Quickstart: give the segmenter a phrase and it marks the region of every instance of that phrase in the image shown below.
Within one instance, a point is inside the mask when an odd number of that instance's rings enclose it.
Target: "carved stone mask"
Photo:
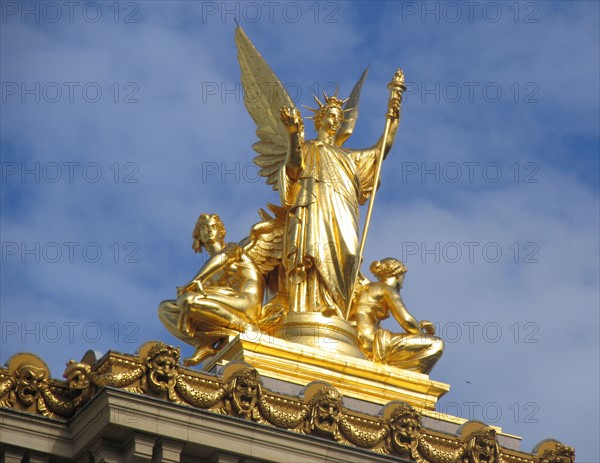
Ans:
[[[341,415],[342,404],[340,395],[335,389],[328,387],[324,387],[317,392],[311,401],[311,422],[312,428],[322,433],[331,435],[337,432],[339,419]]]
[[[47,373],[44,369],[29,365],[24,365],[15,370],[14,374],[17,381],[16,393],[19,400],[26,406],[32,405],[39,398],[39,392],[47,378]]]
[[[259,387],[259,382],[255,370],[248,370],[242,375],[234,378],[232,384],[232,389],[231,398],[236,412],[243,415],[251,411],[256,405],[258,399]]]
[[[499,463],[499,449],[496,440],[496,433],[492,428],[488,428],[483,431],[474,434],[469,440],[467,448],[470,463]]]
[[[322,400],[316,405],[317,415],[315,422],[316,428],[329,433],[333,432],[337,426],[337,422],[340,414],[340,404],[338,400],[327,398]]]
[[[420,418],[416,411],[411,407],[407,405],[404,405],[397,408],[392,415],[390,424],[392,433],[392,443],[396,450],[400,452],[409,452],[417,444],[421,429]]]
[[[550,449],[546,450],[540,459],[540,463],[574,463],[575,459],[575,455],[573,447],[558,443],[554,449]]]
[[[90,384],[90,375],[91,369],[90,365],[83,363],[78,363],[72,360],[67,363],[67,367],[63,375],[66,380],[68,384],[70,389],[82,390],[87,388]]]
[[[152,390],[157,393],[172,389],[175,385],[177,375],[179,366],[179,350],[165,345],[158,344],[150,350],[147,361],[148,371],[148,382]]]

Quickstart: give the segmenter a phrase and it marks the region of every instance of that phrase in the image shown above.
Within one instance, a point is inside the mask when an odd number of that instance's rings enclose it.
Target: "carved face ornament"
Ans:
[[[574,449],[572,447],[562,444],[558,444],[555,449],[546,450],[540,459],[540,463],[574,463],[575,459]]]
[[[484,433],[476,435],[472,437],[469,447],[470,453],[470,460],[474,463],[498,463],[498,453],[499,455],[498,446],[495,437],[495,431],[489,430]]]
[[[18,398],[23,404],[28,406],[33,404],[39,398],[39,392],[47,378],[47,374],[45,370],[31,365],[26,365],[15,370],[15,377],[17,381],[16,393]]]
[[[90,384],[90,375],[91,369],[90,365],[82,363],[78,363],[72,360],[67,363],[67,367],[63,375],[65,378],[69,386],[69,388],[79,390],[86,389]]]
[[[253,374],[249,372],[233,379],[232,390],[232,401],[237,413],[242,414],[246,414],[254,408],[258,399],[259,385],[258,379],[252,375]]]
[[[178,360],[174,352],[160,352],[149,360],[149,383],[152,389],[156,392],[172,389],[175,385],[178,366]]]
[[[417,445],[420,432],[420,422],[417,413],[407,409],[401,409],[399,413],[395,414],[396,416],[392,418],[391,424],[393,444],[396,449],[401,452],[408,452]]]
[[[316,394],[313,400],[313,405],[311,409],[312,417],[312,424],[314,428],[323,433],[330,434],[337,432],[338,421],[341,414],[341,399],[338,392],[333,389],[324,388]]]

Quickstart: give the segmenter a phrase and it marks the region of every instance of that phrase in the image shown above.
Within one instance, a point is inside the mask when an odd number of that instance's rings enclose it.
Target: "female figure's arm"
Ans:
[[[179,295],[186,291],[191,290],[206,295],[203,290],[202,283],[224,267],[229,263],[241,257],[242,248],[232,243],[226,246],[223,250],[211,256],[189,283],[177,289]]]
[[[393,316],[407,333],[412,334],[420,334],[421,332],[418,321],[408,312],[399,293],[390,287],[390,290],[386,292],[385,302]]]

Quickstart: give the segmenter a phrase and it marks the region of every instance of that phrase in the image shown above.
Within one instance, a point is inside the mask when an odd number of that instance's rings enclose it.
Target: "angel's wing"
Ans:
[[[282,163],[284,162],[288,147],[288,134],[280,118],[280,111],[282,107],[296,108],[284,87],[266,62],[253,45],[240,26],[237,26],[235,36],[236,43],[238,50],[238,59],[241,70],[241,81],[245,92],[244,103],[250,115],[257,126],[256,134],[260,140],[253,145],[254,150],[260,155],[253,159],[260,169],[260,175],[267,178],[266,182],[277,189],[278,173]]]
[[[249,237],[240,243],[243,247],[245,251],[255,263],[263,275],[265,275],[276,267],[281,261],[283,253],[283,245],[284,237],[286,212],[284,208],[272,204],[268,204],[268,208],[275,215],[272,218],[263,208],[258,212],[263,220],[252,227]]]
[[[350,137],[353,132],[356,121],[358,117],[358,112],[360,93],[364,82],[368,74],[368,67],[362,74],[353,89],[348,99],[344,105],[344,121],[336,136],[335,142],[337,146],[342,146],[345,141]]]

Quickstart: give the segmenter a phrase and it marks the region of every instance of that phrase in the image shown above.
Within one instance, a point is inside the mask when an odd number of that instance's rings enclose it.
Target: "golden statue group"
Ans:
[[[407,310],[399,294],[407,268],[397,259],[387,258],[372,263],[370,268],[377,281],[370,282],[359,270],[382,163],[391,148],[399,125],[404,77],[399,69],[388,86],[390,94],[383,135],[374,146],[366,149],[349,149],[342,146],[352,133],[357,119],[359,95],[368,71],[363,73],[347,100],[325,94],[323,103],[315,96],[318,108],[312,110],[317,139],[305,140],[302,116],[280,82],[239,26],[235,35],[243,87],[247,88],[276,83],[277,90],[258,94],[256,98],[245,98],[245,105],[257,127],[258,142],[252,146],[260,154],[254,160],[266,182],[279,192],[280,205],[268,204],[269,212],[260,209],[261,221],[252,226],[248,237],[237,243],[225,243],[225,228],[217,214],[201,214],[193,231],[193,249],[197,252],[206,251],[210,257],[191,281],[177,290],[177,299],[163,301],[159,307],[159,318],[172,334],[195,347],[195,354],[184,361],[186,365],[195,365],[216,354],[230,337],[250,331],[274,333],[282,338],[285,327],[300,323],[311,327],[334,326],[348,334],[337,348],[338,352],[409,370],[428,374],[443,353],[443,341],[435,336],[433,324],[427,321],[418,322]],[[393,333],[381,327],[381,322],[391,314],[406,332]],[[359,206],[370,200],[362,237],[359,241]]]
[[[390,93],[383,134],[371,149],[349,149],[342,146],[352,133],[357,119],[359,97],[367,72],[362,74],[347,100],[325,94],[314,111],[315,140],[305,140],[303,120],[283,86],[240,28],[235,31],[243,84],[245,89],[268,87],[268,91],[243,100],[257,127],[256,162],[261,174],[279,195],[279,202],[259,210],[260,220],[250,227],[249,235],[238,242],[226,242],[226,229],[217,213],[201,213],[193,230],[193,250],[209,256],[190,282],[176,289],[177,298],[161,302],[158,316],[169,332],[195,349],[183,363],[186,367],[203,363],[201,372],[180,367],[180,349],[158,341],[145,342],[134,356],[110,351],[98,359],[91,349],[79,361],[69,360],[61,382],[51,378],[48,366],[33,353],[16,353],[0,371],[0,437],[0,454],[4,454],[4,443],[9,442],[10,461],[48,461],[50,448],[61,461],[81,461],[82,455],[96,461],[170,461],[189,461],[200,453],[216,460],[256,458],[266,461],[375,461],[363,449],[420,463],[574,463],[574,449],[550,438],[539,443],[531,455],[518,451],[518,437],[502,434],[500,428],[434,411],[439,398],[450,386],[426,377],[443,353],[443,341],[435,336],[434,324],[409,314],[400,293],[408,268],[398,259],[386,257],[370,264],[372,282],[359,271],[383,161],[391,149],[399,124],[404,82],[402,70],[397,71],[388,86]],[[287,431],[283,434],[218,418],[210,414],[221,414]],[[343,446],[330,446],[325,442],[293,439],[291,432],[328,438]],[[392,316],[403,330],[384,330],[382,322]],[[359,208],[367,203],[366,218],[359,238]],[[91,412],[102,417],[102,429],[84,418]],[[43,416],[45,421],[28,421],[27,413]],[[132,394],[148,396],[148,402]],[[128,437],[116,442],[115,435]]]

